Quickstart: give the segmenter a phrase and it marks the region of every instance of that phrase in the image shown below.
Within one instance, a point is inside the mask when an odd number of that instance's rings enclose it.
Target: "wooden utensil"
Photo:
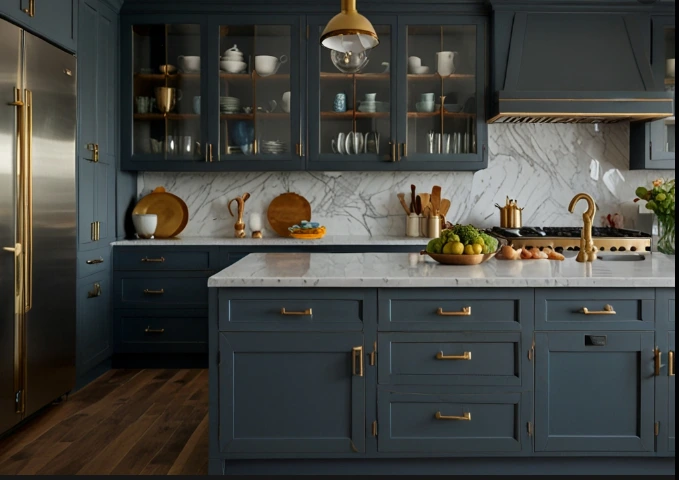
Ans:
[[[444,217],[446,216],[448,212],[451,205],[451,201],[448,199],[443,199],[441,200],[440,211],[440,215]]]
[[[182,199],[166,191],[164,187],[157,187],[153,192],[145,196],[138,202],[133,210],[132,214],[156,214],[158,218],[156,230],[154,234],[154,238],[171,238],[181,233],[188,223],[189,217],[188,207]]]
[[[440,215],[441,195],[441,186],[434,186],[432,190],[431,199],[432,209],[434,217]]]
[[[427,204],[424,208],[423,206],[423,217],[429,218],[431,215],[431,204]]]
[[[422,206],[421,197],[417,195],[416,199],[415,212],[418,216],[421,215],[422,211]]]
[[[430,200],[431,196],[429,193],[421,193],[417,195],[422,198],[421,199],[423,209],[430,204]]]
[[[300,224],[302,220],[311,221],[311,208],[309,202],[303,197],[295,193],[284,193],[275,198],[270,204],[267,211],[267,217],[270,225],[277,234],[283,237],[289,237],[290,232],[288,228],[294,225]]]
[[[413,212],[415,211],[416,199],[416,188],[414,184],[411,184],[411,206],[410,211]]]
[[[407,216],[410,212],[411,213],[409,208],[405,200],[405,194],[403,193],[398,193],[397,195],[402,206]]]

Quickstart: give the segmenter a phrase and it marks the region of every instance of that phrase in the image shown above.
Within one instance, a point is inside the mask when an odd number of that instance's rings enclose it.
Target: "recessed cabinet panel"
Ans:
[[[109,275],[107,271],[100,275],[95,275],[79,280],[77,290],[77,307],[78,311],[77,322],[77,371],[80,376],[112,354],[112,335],[110,313],[110,300],[111,296]]]

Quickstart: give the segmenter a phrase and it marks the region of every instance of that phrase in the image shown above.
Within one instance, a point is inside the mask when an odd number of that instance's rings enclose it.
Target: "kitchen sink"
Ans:
[[[605,261],[641,261],[645,260],[646,256],[641,254],[605,254],[601,255],[598,255],[598,260]]]

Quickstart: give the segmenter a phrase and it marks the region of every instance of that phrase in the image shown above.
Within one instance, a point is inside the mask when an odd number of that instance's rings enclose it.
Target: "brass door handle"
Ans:
[[[471,314],[471,306],[466,306],[468,307],[463,307],[461,311],[444,311],[443,308],[439,307],[436,312],[437,315],[442,316],[470,316]]]
[[[88,298],[93,298],[101,296],[102,293],[100,284],[99,283],[95,283],[92,291],[88,292]]]
[[[99,160],[99,148],[98,144],[92,143],[88,143],[86,146],[87,150],[93,152],[91,161],[96,164]]]
[[[395,142],[389,142],[391,150],[391,158],[387,158],[392,162],[396,162],[397,160],[397,154],[398,144]]]
[[[312,309],[310,308],[307,309],[302,311],[287,311],[285,307],[284,307],[280,310],[281,315],[295,316],[312,316]]]
[[[471,413],[469,412],[465,413],[461,416],[452,416],[442,415],[440,411],[436,411],[435,418],[438,420],[448,420],[467,421],[471,421]]]
[[[149,295],[160,295],[164,294],[164,289],[161,288],[160,290],[156,290],[144,289],[143,292],[144,294]]]
[[[656,347],[654,351],[654,375],[659,377],[660,373],[662,364],[661,362],[662,357],[662,353],[658,347]]]
[[[164,328],[158,329],[151,329],[148,325],[144,331],[147,334],[161,334],[165,332]]]
[[[352,347],[352,375],[362,377],[364,376],[364,367],[363,350],[363,346]],[[358,367],[358,374],[356,370],[357,365]]]
[[[35,0],[29,0],[29,7],[25,9],[23,9],[23,12],[27,14],[30,17],[34,17],[35,13]]]
[[[164,257],[155,258],[151,258],[145,257],[141,259],[141,262],[154,263],[162,263],[165,261]]]
[[[442,351],[439,351],[436,355],[436,359],[439,360],[471,360],[472,358],[472,353],[470,352],[465,352],[461,355],[444,355]]]
[[[92,265],[104,263],[104,259],[100,257],[101,258],[88,260],[86,262],[87,265]]]
[[[674,351],[669,351],[668,354],[668,376],[675,376],[674,355]]]
[[[401,144],[402,148],[402,157],[407,157],[407,143],[403,143]],[[400,156],[399,159],[400,161]]]
[[[599,311],[589,311],[588,308],[584,307],[582,308],[581,312],[586,315],[615,315],[616,313],[613,308],[612,306],[607,304],[608,305],[605,305],[603,310]]]

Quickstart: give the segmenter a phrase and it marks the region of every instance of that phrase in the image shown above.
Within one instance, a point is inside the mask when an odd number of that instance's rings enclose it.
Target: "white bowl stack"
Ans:
[[[238,50],[236,45],[230,49],[225,51],[224,55],[220,59],[220,68],[224,71],[231,73],[241,73],[246,69],[247,65],[244,61],[244,57],[242,52]]]
[[[227,97],[220,97],[220,113],[225,114],[229,114],[238,113],[240,110],[240,102],[239,98],[226,96]]]

